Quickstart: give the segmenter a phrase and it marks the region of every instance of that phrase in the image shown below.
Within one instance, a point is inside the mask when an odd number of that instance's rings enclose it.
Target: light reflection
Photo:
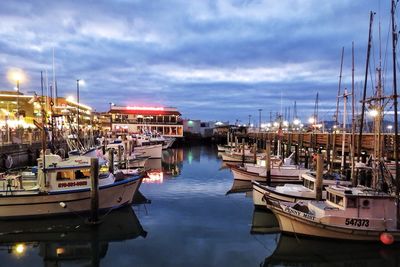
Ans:
[[[163,183],[163,172],[160,170],[151,170],[147,172],[147,176],[149,177],[145,177],[143,180],[143,183],[147,183],[149,184],[156,183],[158,184]]]

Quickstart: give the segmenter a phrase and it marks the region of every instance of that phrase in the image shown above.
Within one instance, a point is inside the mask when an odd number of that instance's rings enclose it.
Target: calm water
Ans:
[[[103,223],[96,228],[87,227],[79,216],[20,222],[0,222],[0,266],[189,266],[388,266],[400,266],[400,248],[377,245],[342,242],[328,242],[282,236],[277,231],[276,219],[269,213],[262,211],[253,211],[252,199],[248,193],[225,193],[229,192],[242,191],[243,185],[234,184],[230,170],[222,168],[222,163],[213,147],[199,146],[189,148],[169,150],[164,152],[162,160],[153,160],[148,164],[155,169],[163,169],[163,176],[158,170],[151,174],[152,179],[143,184],[140,190],[144,196],[151,200],[151,204],[143,204],[113,212],[106,216]]]

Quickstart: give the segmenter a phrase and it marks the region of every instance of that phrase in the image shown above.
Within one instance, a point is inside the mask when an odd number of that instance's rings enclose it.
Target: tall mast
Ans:
[[[400,203],[399,198],[400,184],[399,173],[398,150],[398,109],[397,104],[398,106],[397,95],[397,90],[396,59],[396,53],[397,35],[397,31],[395,25],[395,2],[396,1],[392,0],[391,13],[392,35],[392,46],[393,54],[392,52],[393,60],[393,81],[394,115],[394,131],[395,135],[394,146],[394,155],[396,171],[395,177],[396,185],[396,200],[397,206],[396,204],[397,210],[396,208],[397,214],[397,229],[400,229],[400,209],[399,205]]]
[[[339,79],[338,89],[337,98],[336,108],[335,119],[335,123],[336,127],[338,125],[338,121],[339,105],[339,99],[341,92],[341,87],[342,73],[343,63],[344,51],[344,47],[342,47],[341,60],[340,70]]]
[[[351,151],[351,175],[352,185],[355,186],[357,185],[357,178],[355,174],[355,144],[355,131],[356,127],[355,123],[355,97],[354,78],[354,42],[352,42],[352,84],[351,82],[352,88],[352,133],[351,142],[352,146]]]
[[[362,105],[361,111],[360,128],[358,142],[357,148],[357,152],[358,162],[360,161],[361,154],[362,138],[364,119],[365,107],[365,103],[367,87],[368,72],[369,66],[369,62],[370,54],[372,39],[372,27],[374,14],[371,10],[370,15],[370,19],[369,32],[368,43],[367,54],[366,63],[365,76],[363,92]]]
[[[345,150],[346,132],[346,125],[347,107],[347,98],[348,96],[347,89],[345,89],[343,95],[343,124],[342,143],[342,148],[341,167],[341,171],[344,175],[345,167]]]

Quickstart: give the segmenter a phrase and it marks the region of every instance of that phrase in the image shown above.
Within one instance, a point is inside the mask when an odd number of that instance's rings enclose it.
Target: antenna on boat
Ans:
[[[391,15],[392,37],[392,46],[393,54],[392,52],[393,60],[393,88],[394,110],[394,130],[395,134],[394,139],[395,137],[394,144],[394,154],[396,173],[395,172],[396,190],[396,213],[397,229],[400,229],[400,209],[399,205],[400,203],[399,199],[400,185],[399,173],[398,150],[398,110],[397,89],[396,60],[396,55],[397,35],[395,21],[395,2],[396,1],[392,0],[391,11]]]

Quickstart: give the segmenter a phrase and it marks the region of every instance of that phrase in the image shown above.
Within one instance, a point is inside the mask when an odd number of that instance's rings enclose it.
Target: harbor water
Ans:
[[[308,239],[298,236],[287,236],[279,233],[279,227],[275,217],[265,210],[254,210],[250,192],[245,192],[249,185],[234,183],[232,174],[219,157],[215,146],[192,146],[163,151],[163,159],[152,159],[147,165],[153,169],[141,186],[140,191],[149,201],[105,214],[102,218],[102,223],[96,226],[89,226],[80,215],[57,218],[0,222],[0,266],[7,266],[201,266],[400,266],[400,246],[386,246],[375,243],[361,243]]]

